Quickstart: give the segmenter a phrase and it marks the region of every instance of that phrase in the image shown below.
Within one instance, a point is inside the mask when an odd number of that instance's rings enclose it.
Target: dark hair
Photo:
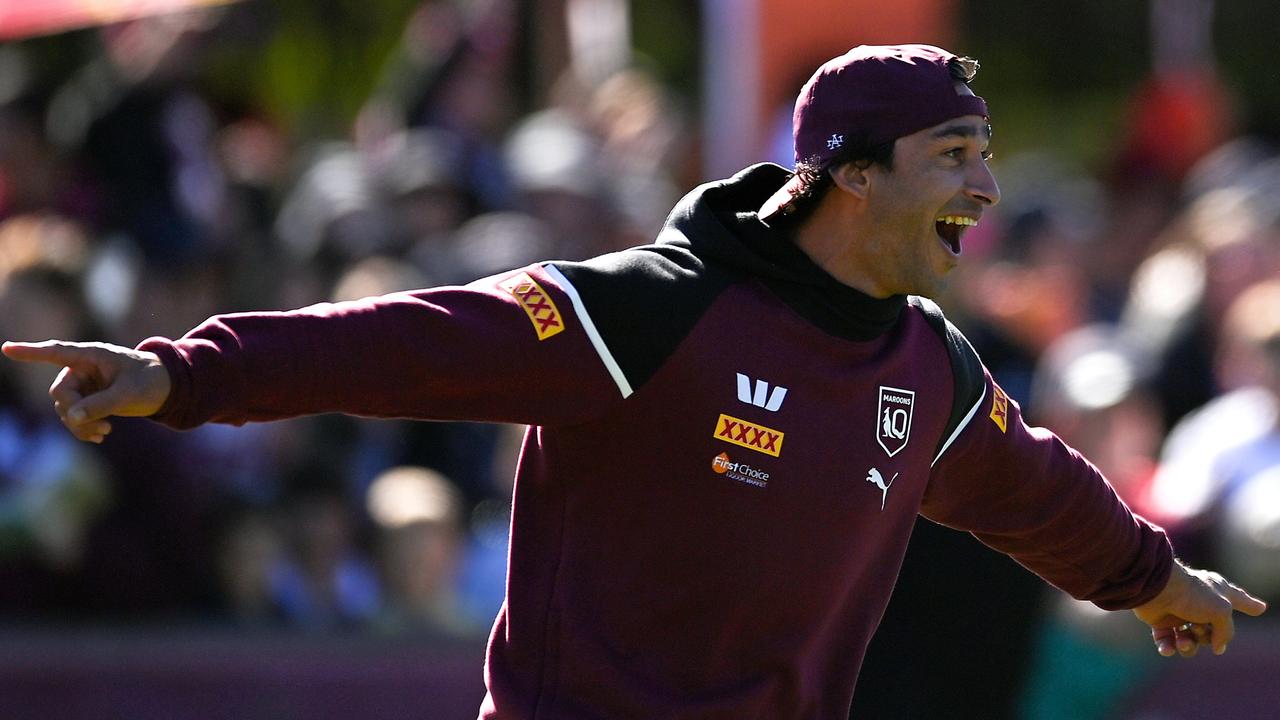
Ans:
[[[797,162],[794,174],[801,182],[781,215],[787,224],[797,224],[805,219],[819,203],[834,183],[828,169],[853,162],[862,169],[878,164],[888,170],[892,170],[894,144],[896,140],[872,145],[863,137],[853,136],[846,139],[846,143],[839,153],[822,165],[816,157],[803,159]],[[966,56],[955,56],[948,63],[948,70],[954,80],[967,83],[972,81],[980,67],[978,61]]]

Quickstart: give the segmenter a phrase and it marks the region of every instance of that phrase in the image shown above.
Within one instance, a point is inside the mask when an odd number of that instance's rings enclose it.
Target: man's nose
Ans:
[[[997,183],[988,165],[984,162],[975,165],[975,170],[971,173],[966,193],[974,199],[985,205],[994,205],[998,203],[1001,197],[1001,193]]]

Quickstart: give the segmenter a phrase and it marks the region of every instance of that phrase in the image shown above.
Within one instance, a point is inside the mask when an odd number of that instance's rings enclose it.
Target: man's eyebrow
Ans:
[[[957,137],[967,138],[976,137],[980,135],[989,140],[992,135],[992,130],[990,124],[984,124],[979,127],[967,124],[957,124],[944,127],[939,130],[932,133],[932,138],[939,139]]]

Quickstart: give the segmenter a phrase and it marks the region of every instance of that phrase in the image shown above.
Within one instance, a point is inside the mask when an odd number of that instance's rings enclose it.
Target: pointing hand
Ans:
[[[150,416],[160,409],[170,393],[170,380],[167,372],[155,354],[103,343],[75,343],[50,340],[38,343],[5,342],[2,352],[12,360],[49,363],[63,368],[49,390],[55,410],[68,430],[79,440],[100,443],[111,430],[110,416]]]
[[[1237,611],[1254,617],[1265,612],[1266,604],[1214,572],[1191,569],[1176,561],[1166,588],[1156,598],[1134,609],[1135,614],[1152,628],[1152,638],[1158,652],[1166,657],[1178,654],[1187,657],[1195,655],[1200,645],[1210,645],[1216,655],[1223,653],[1234,634],[1233,612]]]

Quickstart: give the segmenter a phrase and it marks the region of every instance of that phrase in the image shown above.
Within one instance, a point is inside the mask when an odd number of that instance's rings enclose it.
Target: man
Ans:
[[[973,533],[1066,591],[1108,609],[1131,608],[1150,626],[1159,653],[1191,655],[1203,643],[1222,653],[1233,634],[1232,610],[1258,615],[1265,606],[1219,576],[1177,564],[1162,531],[1130,513],[1095,469],[1045,430],[1029,428],[960,334],[923,295],[936,294],[961,254],[963,235],[1000,196],[986,162],[990,134],[985,103],[967,87],[977,65],[933,46],[859,47],[821,67],[801,93],[794,116],[799,173],[764,164],[695,190],[675,208],[657,244],[576,263],[542,263],[458,288],[440,288],[300,310],[215,317],[176,342],[153,337],[135,349],[67,343],[5,344],[9,357],[65,365],[50,391],[57,411],[77,438],[100,443],[110,430],[108,415],[142,415],[180,429],[208,421],[238,423],[318,412],[530,423],[515,488],[507,602],[497,617],[488,652],[483,717],[836,718],[846,716],[864,650],[886,605],[916,514]]]

